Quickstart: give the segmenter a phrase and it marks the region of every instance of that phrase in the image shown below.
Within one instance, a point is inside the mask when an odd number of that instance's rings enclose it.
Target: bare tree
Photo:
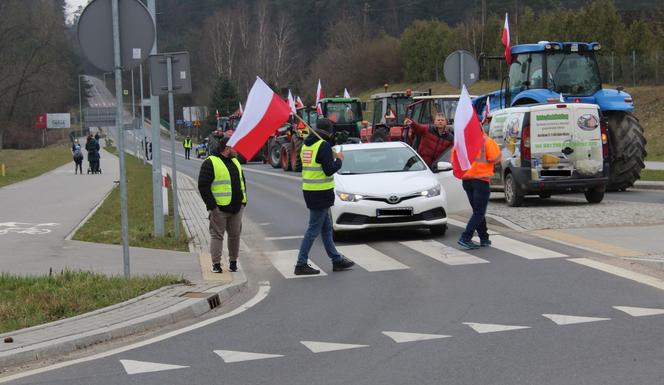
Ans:
[[[235,27],[234,15],[224,9],[220,9],[207,19],[205,25],[204,34],[208,43],[213,66],[217,77],[222,75],[232,79],[235,48],[235,41],[234,37]]]
[[[287,15],[283,13],[279,15],[274,34],[274,62],[273,66],[274,70],[274,79],[278,84],[283,85],[285,82],[285,77],[289,75],[295,61],[295,60],[292,50],[292,46],[294,42],[294,29],[292,25],[291,20]]]
[[[255,55],[257,67],[257,71],[259,75],[269,79],[271,74],[268,74],[267,57],[267,49],[270,36],[268,32],[269,30],[269,4],[267,0],[262,0],[257,4],[256,15],[257,32],[256,35],[256,48]]]

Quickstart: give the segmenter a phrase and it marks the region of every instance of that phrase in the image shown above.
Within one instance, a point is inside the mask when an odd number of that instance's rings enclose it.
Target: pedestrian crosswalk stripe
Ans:
[[[184,366],[167,364],[148,362],[132,360],[119,360],[128,375],[153,372],[157,372],[161,371],[188,368],[188,366]]]
[[[462,265],[484,263],[489,263],[489,261],[483,259],[432,240],[425,240],[421,241],[411,241],[399,242],[403,245],[431,258],[449,265]]]
[[[360,244],[361,245],[343,246],[337,246],[338,251],[355,262],[355,263],[370,272],[381,271],[396,270],[409,269],[409,267],[394,259],[369,246]]]
[[[316,277],[328,275],[309,259],[309,263],[313,268],[321,270],[319,275],[295,275],[294,270],[299,250],[282,250],[273,252],[266,253],[266,255],[276,269],[287,279],[297,278]]]
[[[448,218],[447,223],[456,227],[464,228],[465,230],[466,224],[460,221],[449,218]],[[488,234],[490,235],[494,235],[499,234],[499,233],[490,229],[488,229]]]
[[[527,329],[531,327],[525,326],[508,325],[494,324],[487,324],[479,323],[465,322],[462,324],[469,326],[478,333],[482,334],[487,333],[516,330]]]
[[[397,343],[411,342],[429,340],[447,338],[452,337],[448,335],[428,334],[415,333],[405,332],[387,331],[383,331],[382,334],[386,335]]]
[[[626,313],[634,317],[650,316],[655,315],[664,315],[664,309],[652,308],[635,307],[619,306],[612,306],[616,309]]]
[[[532,245],[500,235],[495,235],[490,238],[492,243],[491,247],[530,260],[554,258],[562,258],[567,257],[567,255]],[[479,239],[475,238],[478,243]]]
[[[552,321],[558,325],[567,325],[583,323],[594,322],[601,321],[610,320],[610,318],[602,318],[579,316],[574,316],[555,314],[542,314],[542,316],[548,318]]]
[[[272,358],[283,357],[283,355],[275,354],[271,354],[257,353],[237,351],[223,350],[214,350],[214,353],[220,356],[225,363],[233,363],[247,361],[265,359]]]
[[[304,346],[308,348],[311,352],[316,353],[343,350],[360,348],[364,347],[368,347],[368,345],[362,345],[339,343],[335,343],[312,341],[300,341]]]

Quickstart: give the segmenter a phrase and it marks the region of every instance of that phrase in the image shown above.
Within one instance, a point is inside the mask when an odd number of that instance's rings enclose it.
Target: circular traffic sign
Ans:
[[[444,74],[447,81],[455,87],[459,88],[463,85],[470,86],[478,80],[479,76],[479,64],[470,52],[462,50],[458,50],[450,54],[446,59],[444,65]]]

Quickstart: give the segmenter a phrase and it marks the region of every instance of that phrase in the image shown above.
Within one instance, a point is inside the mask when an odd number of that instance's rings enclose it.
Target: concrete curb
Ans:
[[[239,273],[232,283],[211,288],[202,292],[206,295],[199,298],[186,299],[165,309],[141,315],[135,318],[82,333],[66,336],[52,340],[18,347],[0,353],[0,367],[6,368],[25,364],[35,361],[71,352],[94,345],[183,321],[196,318],[219,306],[247,287],[247,278]],[[170,288],[181,286],[196,291],[196,286],[176,285],[159,289],[128,301],[89,313],[55,322],[17,331],[17,333],[7,333],[0,335],[3,339],[8,336],[22,334],[31,331],[47,329],[52,326],[66,322],[83,322],[86,317],[96,314],[113,311],[139,301],[162,293]]]
[[[637,189],[658,190],[664,190],[664,182],[660,181],[649,181],[637,180],[634,185],[633,188]]]

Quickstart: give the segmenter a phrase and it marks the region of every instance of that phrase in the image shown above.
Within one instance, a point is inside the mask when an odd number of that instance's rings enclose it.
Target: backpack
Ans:
[[[81,159],[83,158],[83,154],[82,154],[80,146],[76,146],[73,155],[74,159]]]

